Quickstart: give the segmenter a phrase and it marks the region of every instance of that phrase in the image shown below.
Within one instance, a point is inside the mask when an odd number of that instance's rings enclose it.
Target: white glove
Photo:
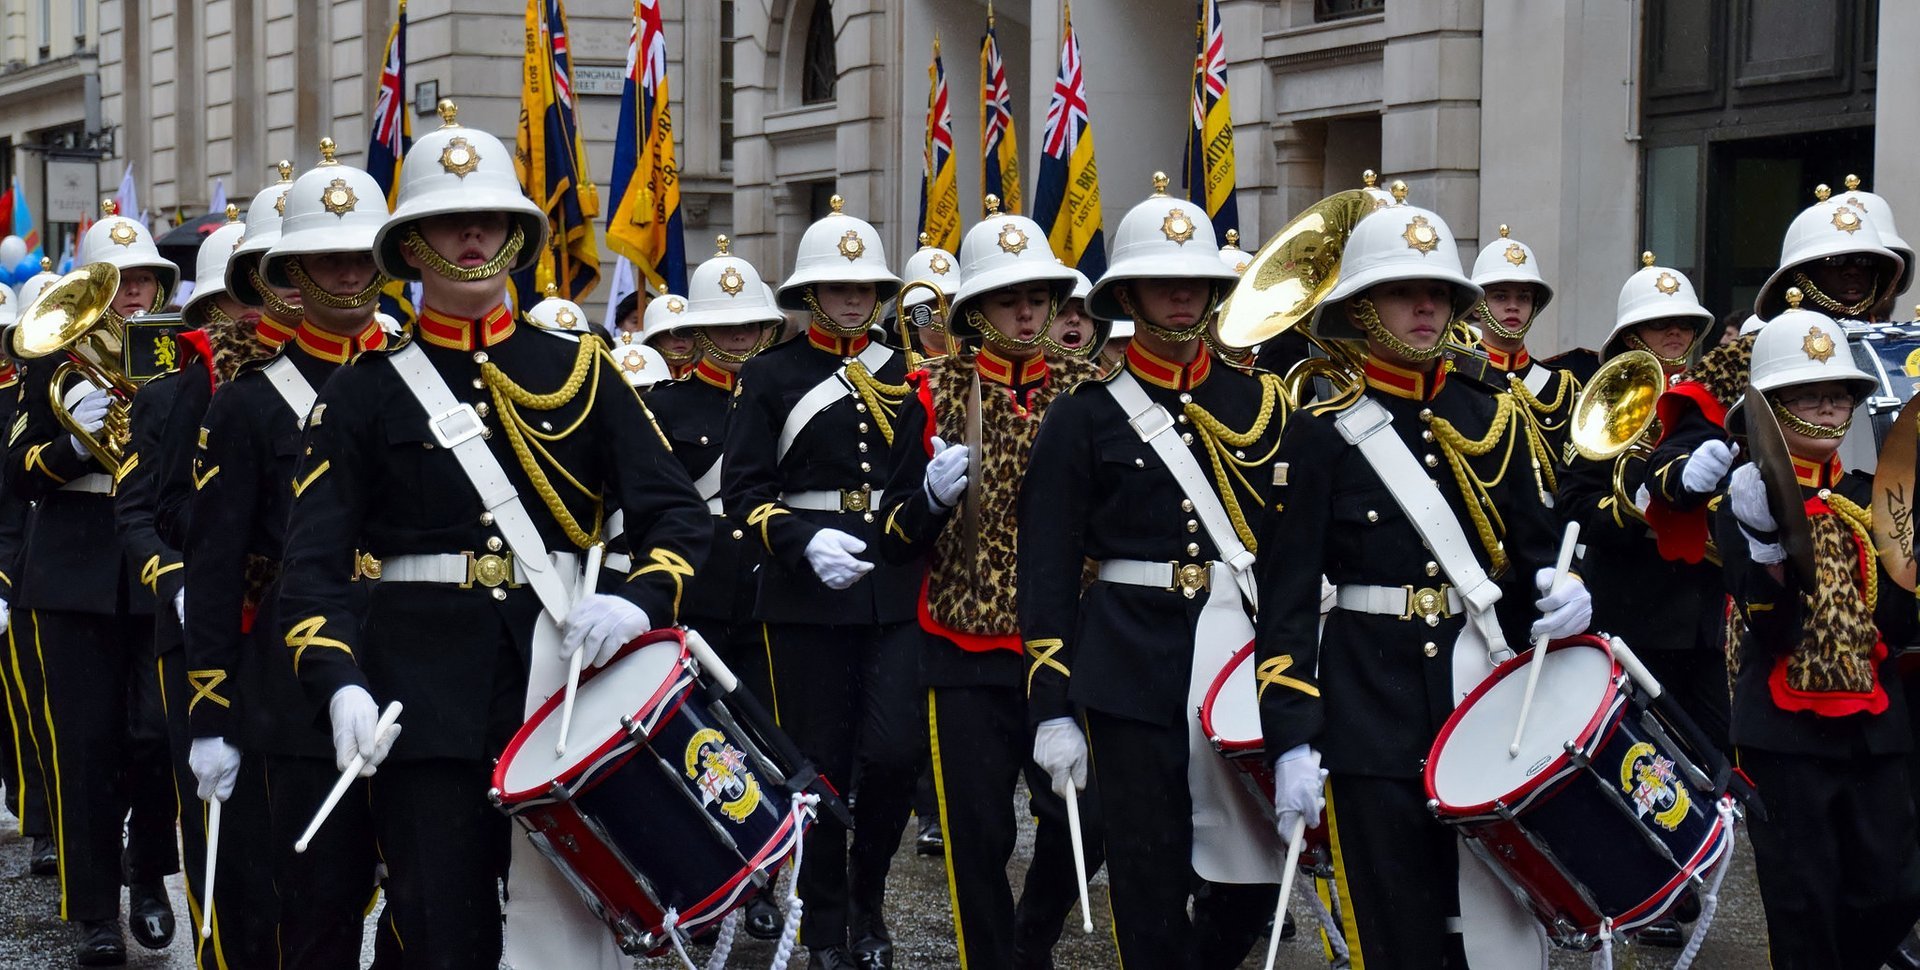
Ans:
[[[1760,538],[1777,534],[1778,524],[1770,509],[1767,493],[1757,465],[1750,463],[1734,470],[1728,485],[1727,494],[1733,512],[1748,543],[1749,555],[1753,562],[1762,565],[1773,565],[1784,561],[1786,557],[1785,549],[1779,542]]]
[[[1688,459],[1682,473],[1682,486],[1687,492],[1704,495],[1717,491],[1721,481],[1726,475],[1739,451],[1737,443],[1731,446],[1718,439],[1709,439],[1697,447]]]
[[[1557,584],[1554,580],[1554,568],[1548,567],[1536,571],[1535,585],[1544,594],[1534,603],[1543,615],[1532,624],[1531,635],[1536,640],[1542,636],[1555,640],[1580,634],[1588,628],[1591,618],[1591,597],[1583,582],[1572,575],[1561,576]]]
[[[88,433],[97,437],[104,425],[112,402],[111,396],[106,390],[96,389],[82,398],[70,412],[75,421]],[[69,439],[74,452],[84,459],[92,454],[78,435],[70,435]]]
[[[202,800],[215,800],[225,802],[232,793],[243,756],[238,749],[224,741],[223,737],[194,738],[190,745],[189,766],[198,782],[197,795]]]
[[[1041,722],[1036,728],[1033,753],[1033,759],[1052,779],[1051,789],[1063,799],[1086,787],[1088,762],[1088,746],[1076,721],[1070,717],[1056,717]]]
[[[10,627],[10,619],[11,615],[10,606],[6,600],[0,598],[0,634],[4,634]]]
[[[1279,832],[1284,840],[1291,835],[1294,822],[1303,818],[1308,828],[1318,824],[1325,805],[1324,784],[1327,773],[1321,766],[1321,754],[1303,743],[1287,751],[1274,763],[1275,785],[1275,806]]]
[[[607,594],[591,594],[576,602],[563,623],[565,635],[559,651],[561,660],[568,661],[576,651],[585,650],[584,662],[591,667],[602,667],[625,645],[652,629],[650,619],[642,608],[619,596]]]
[[[356,755],[363,756],[366,761],[360,773],[362,777],[371,776],[387,755],[401,728],[396,722],[384,735],[376,736],[376,728],[380,715],[379,709],[367,691],[359,686],[349,685],[338,690],[329,701],[329,711],[337,769],[344,771]]]
[[[184,606],[184,586],[173,597],[173,606],[180,621],[183,626],[185,621]]]
[[[1642,484],[1637,489],[1634,496],[1634,505],[1644,517],[1651,503],[1651,494],[1646,485]]]
[[[929,498],[938,510],[952,509],[968,486],[967,472],[969,461],[969,449],[964,445],[951,445],[936,435],[931,442],[935,451],[926,468],[924,479],[924,488]]]
[[[818,531],[806,546],[804,553],[811,567],[823,584],[832,589],[839,590],[847,589],[873,569],[873,563],[856,558],[856,554],[866,551],[865,542],[843,531],[828,528]]]

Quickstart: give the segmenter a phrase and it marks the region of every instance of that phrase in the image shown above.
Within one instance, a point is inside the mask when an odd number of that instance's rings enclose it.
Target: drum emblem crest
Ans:
[[[1622,761],[1620,768],[1620,786],[1637,808],[1639,815],[1650,815],[1657,824],[1672,832],[1686,816],[1691,804],[1690,792],[1680,780],[1673,761],[1660,755],[1653,745],[1647,742],[1640,742],[1631,746]]]
[[[695,733],[686,746],[684,765],[686,775],[702,792],[702,807],[717,804],[723,815],[736,822],[743,822],[759,805],[761,792],[758,782],[748,766],[745,754],[729,742],[720,731],[709,728]]]

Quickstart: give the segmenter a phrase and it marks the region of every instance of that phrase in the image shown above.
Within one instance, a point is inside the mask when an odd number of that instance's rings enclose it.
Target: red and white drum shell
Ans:
[[[1438,818],[1455,828],[1527,904],[1562,946],[1595,947],[1605,921],[1615,934],[1629,934],[1661,918],[1680,901],[1731,847],[1731,830],[1709,792],[1698,788],[1686,767],[1696,761],[1635,703],[1637,693],[1602,637],[1584,636],[1551,643],[1518,755],[1509,754],[1533,652],[1502,664],[1460,704],[1441,731],[1426,762],[1425,785]]]
[[[1254,787],[1270,802],[1274,793],[1271,760],[1266,751],[1259,713],[1255,677],[1255,643],[1249,642],[1238,650],[1215,677],[1206,694],[1198,715],[1201,729],[1216,751],[1249,776]]]
[[[680,631],[662,630],[636,640],[604,667],[586,672],[579,686],[567,755],[555,756],[563,690],[540,707],[507,746],[492,775],[496,805],[521,824],[532,843],[558,868],[628,953],[658,955],[671,947],[663,925],[670,909],[682,934],[695,934],[768,887],[811,820],[811,811],[795,808],[778,770],[706,696]]]

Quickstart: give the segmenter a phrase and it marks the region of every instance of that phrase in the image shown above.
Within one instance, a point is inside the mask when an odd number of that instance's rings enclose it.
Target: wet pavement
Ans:
[[[58,891],[55,879],[26,874],[27,845],[9,824],[0,836],[0,970],[34,970],[71,966],[72,932],[57,917]],[[914,855],[911,824],[890,878],[887,916],[896,940],[897,966],[939,968],[957,966],[942,859]],[[1751,855],[1744,838],[1722,892],[1723,904],[1695,966],[1707,970],[1741,970],[1766,966],[1765,925],[1753,879]],[[1078,908],[1054,956],[1058,968],[1117,968],[1108,922],[1106,877],[1102,873],[1094,878],[1091,889],[1096,932],[1085,936],[1078,930]],[[175,970],[193,967],[184,897],[178,875],[169,880],[180,926],[173,943],[166,951],[148,952],[129,942],[129,967]],[[1329,966],[1316,935],[1306,930],[1313,918],[1303,896],[1297,896],[1294,911],[1304,930],[1295,939],[1281,942],[1276,966],[1290,970],[1312,970]],[[1660,970],[1673,966],[1678,950],[1625,946],[1615,950],[1615,967]],[[730,967],[769,966],[774,945],[741,935],[733,950]],[[1031,852],[1032,825],[1027,819],[1009,874],[1017,887]],[[1593,964],[1588,953],[1555,952],[1553,970],[1583,970]],[[636,963],[647,970],[669,970],[680,964],[671,956]],[[1248,969],[1263,966],[1265,939],[1243,965]],[[708,954],[707,947],[694,947],[693,958],[704,967]],[[807,961],[796,957],[792,966],[803,967]]]

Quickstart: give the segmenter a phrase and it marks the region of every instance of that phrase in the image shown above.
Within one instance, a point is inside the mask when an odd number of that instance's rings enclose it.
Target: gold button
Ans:
[[[484,401],[475,405],[475,410],[478,415],[482,417],[488,416],[491,411],[490,405]]]
[[[740,530],[737,529],[732,531],[731,535],[734,540],[740,540],[744,538],[744,533]]]
[[[1237,459],[1245,460],[1246,456],[1244,450],[1235,449],[1234,454]]]
[[[1423,457],[1424,463],[1430,468],[1437,467],[1439,461],[1436,455],[1428,454]]]
[[[1200,548],[1197,543],[1189,543],[1186,549],[1187,555],[1191,557],[1197,557],[1200,552]]]
[[[473,361],[477,364],[485,364],[489,362],[489,356],[484,352],[475,352],[473,355]]]
[[[480,436],[484,439],[490,439],[492,433],[490,429],[483,428],[480,433]]]
[[[1176,422],[1182,424],[1188,423],[1188,417],[1183,413],[1176,416]]]
[[[1427,658],[1431,658],[1436,657],[1438,652],[1437,645],[1433,642],[1427,642],[1423,644],[1423,652]]]
[[[856,403],[856,411],[860,413],[866,413],[868,409],[864,403]]]
[[[553,428],[550,422],[544,420],[539,423],[543,431],[551,432]]]
[[[1183,499],[1180,504],[1180,507],[1183,512],[1192,512],[1194,509],[1194,505],[1190,499]]]
[[[1137,468],[1144,468],[1144,460],[1140,458],[1136,458],[1134,462]]]
[[[1433,561],[1429,561],[1425,565],[1424,569],[1427,576],[1432,577],[1437,575],[1439,570],[1437,563]]]
[[[484,526],[491,526],[494,522],[494,515],[490,512],[482,512],[479,517],[479,522]]]
[[[862,433],[867,433],[869,430],[869,424],[863,421],[858,424],[858,431]]]
[[[435,446],[433,442],[422,442],[423,450],[433,450]]]
[[[1432,420],[1433,414],[1431,408],[1424,408],[1419,412],[1419,417],[1424,421]]]
[[[492,597],[497,601],[504,601],[507,597],[507,593],[506,588],[496,587],[491,590]]]
[[[868,523],[871,523],[875,521],[875,515],[871,512],[863,513],[863,520]]]
[[[1377,522],[1379,518],[1377,511],[1373,510],[1367,510],[1366,515],[1367,522]]]
[[[1187,530],[1190,534],[1198,531],[1199,525],[1197,521],[1189,519],[1186,524]]]
[[[498,552],[502,547],[503,543],[499,536],[489,537],[486,541],[486,545],[489,551]]]

